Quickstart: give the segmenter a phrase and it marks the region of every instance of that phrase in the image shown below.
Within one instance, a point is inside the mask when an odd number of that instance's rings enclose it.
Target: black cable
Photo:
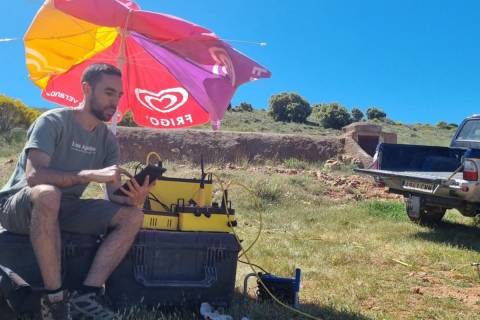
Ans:
[[[238,262],[249,265],[253,266],[261,270],[266,274],[271,274],[268,272],[263,268],[258,265],[251,263],[245,262],[247,261],[243,261],[239,259],[238,258]]]
[[[170,208],[159,200],[153,193],[149,193],[149,195],[148,199],[156,202],[159,204],[168,212],[170,211]]]
[[[142,166],[142,163],[139,162],[135,167],[134,171],[134,175],[137,175],[138,169],[138,168]]]

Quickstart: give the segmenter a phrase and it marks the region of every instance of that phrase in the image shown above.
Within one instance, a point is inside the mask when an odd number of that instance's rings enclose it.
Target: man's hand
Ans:
[[[129,191],[122,187],[119,188],[124,194],[128,196],[129,201],[131,205],[139,207],[143,206],[145,200],[153,186],[154,186],[155,182],[150,183],[150,177],[147,175],[142,185],[141,185],[134,179],[127,181]]]
[[[121,182],[121,174],[124,174],[130,178],[132,177],[130,173],[126,170],[122,168],[117,165],[113,165],[102,169],[92,170],[88,170],[83,173],[88,177],[88,180],[92,182],[117,184]]]

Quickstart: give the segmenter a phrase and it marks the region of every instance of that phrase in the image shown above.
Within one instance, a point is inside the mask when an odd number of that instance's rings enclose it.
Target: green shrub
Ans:
[[[447,129],[454,129],[458,128],[458,124],[452,123],[451,123],[447,125]]]
[[[275,121],[291,122],[304,123],[312,111],[309,103],[302,97],[295,93],[281,93],[273,96],[269,100],[269,115],[272,116]]]
[[[291,158],[289,159],[285,159],[283,163],[286,168],[295,169],[305,169],[308,167],[308,163],[302,160],[295,158]]]
[[[353,122],[350,114],[346,108],[341,105],[337,103],[332,103],[330,104],[323,104],[315,105],[313,108],[315,116],[320,122],[324,128],[328,128],[339,129]]]
[[[366,113],[369,120],[377,119],[381,120],[380,119],[386,118],[386,113],[381,109],[374,107],[372,107],[367,109]]]
[[[283,191],[280,185],[273,182],[269,180],[259,181],[254,187],[254,192],[262,202],[270,203],[271,204],[278,203],[282,197]]]
[[[243,102],[232,110],[235,112],[253,112],[254,109],[251,104],[244,102]]]
[[[117,124],[121,126],[132,127],[136,127],[138,126],[135,122],[132,115],[131,111],[127,111],[127,113],[123,116],[122,120]]]
[[[19,100],[13,99],[9,97],[4,95],[0,95],[0,132],[5,132],[11,130],[12,128],[19,127],[28,128],[36,119],[41,113],[40,111],[28,107]]]
[[[351,115],[354,122],[357,122],[362,120],[364,116],[363,112],[359,109],[357,108],[353,108],[351,111]]]
[[[436,126],[437,128],[442,129],[446,129],[448,128],[448,124],[444,121],[441,121],[437,123]]]

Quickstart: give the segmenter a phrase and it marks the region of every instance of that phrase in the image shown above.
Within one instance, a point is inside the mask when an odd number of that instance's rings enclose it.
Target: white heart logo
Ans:
[[[153,111],[157,111],[163,113],[168,113],[173,111],[181,107],[187,102],[188,98],[188,93],[185,89],[181,87],[171,88],[162,90],[157,93],[152,92],[144,89],[135,88],[135,94],[137,99],[142,105],[148,109]],[[159,107],[155,106],[154,101],[158,101],[160,103],[166,99],[170,101],[167,105]]]

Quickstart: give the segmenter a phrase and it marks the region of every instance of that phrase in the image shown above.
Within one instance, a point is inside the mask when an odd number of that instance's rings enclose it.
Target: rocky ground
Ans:
[[[343,202],[352,200],[354,201],[367,200],[401,200],[402,196],[388,192],[388,188],[377,185],[370,176],[359,175],[350,173],[351,167],[355,167],[359,164],[358,160],[354,158],[343,156],[337,158],[333,158],[326,161],[323,166],[315,169],[308,168],[304,169],[298,168],[288,168],[283,165],[271,166],[267,165],[246,167],[232,163],[228,163],[217,169],[243,170],[254,173],[259,172],[266,174],[277,174],[294,176],[297,175],[307,175],[315,178],[321,181],[326,187],[324,194],[333,200],[337,200]],[[346,172],[338,171],[345,167]]]

